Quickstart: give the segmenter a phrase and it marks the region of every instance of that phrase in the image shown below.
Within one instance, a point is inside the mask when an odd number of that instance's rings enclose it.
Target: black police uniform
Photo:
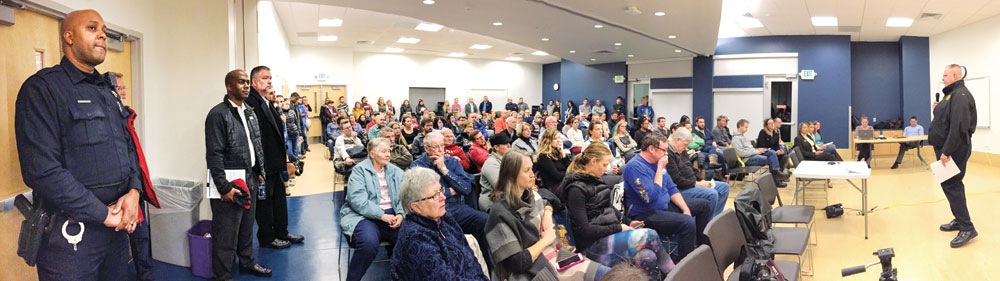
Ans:
[[[40,70],[25,81],[19,91],[15,107],[15,132],[22,175],[26,185],[32,189],[35,200],[44,200],[54,215],[51,231],[46,234],[38,254],[37,268],[39,280],[126,280],[131,267],[127,232],[103,226],[108,213],[107,206],[114,203],[131,189],[142,192],[137,156],[131,136],[127,129],[127,118],[132,112],[125,110],[109,81],[97,72],[84,73],[64,57],[58,65]],[[84,224],[82,240],[74,247],[63,234],[62,227],[66,223],[68,235],[74,235],[81,231],[77,221]]]
[[[942,89],[946,94],[945,98],[933,109],[934,117],[928,130],[928,143],[933,146],[937,159],[943,154],[951,157],[951,161],[960,169],[959,174],[941,183],[943,191],[949,202],[954,217],[961,231],[970,231],[975,229],[971,221],[966,201],[965,187],[962,181],[966,172],[966,165],[971,154],[971,138],[976,129],[977,115],[975,101],[969,90],[964,86],[964,80],[959,80]]]

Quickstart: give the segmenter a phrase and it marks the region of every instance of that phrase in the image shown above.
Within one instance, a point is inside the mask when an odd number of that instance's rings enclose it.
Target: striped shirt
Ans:
[[[392,209],[392,204],[387,183],[385,172],[377,172],[378,179],[380,188],[379,201],[379,206],[384,210],[388,210]]]

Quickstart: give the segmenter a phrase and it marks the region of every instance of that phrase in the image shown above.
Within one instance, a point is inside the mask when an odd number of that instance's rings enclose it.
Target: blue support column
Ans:
[[[692,84],[692,94],[693,114],[692,119],[697,116],[703,116],[706,120],[706,129],[711,129],[714,124],[714,93],[713,88],[714,60],[712,57],[698,56],[693,59]]]

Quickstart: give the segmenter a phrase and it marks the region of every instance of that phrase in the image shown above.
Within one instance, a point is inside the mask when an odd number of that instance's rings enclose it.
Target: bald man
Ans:
[[[105,24],[100,14],[92,10],[70,12],[63,21],[60,34],[63,57],[58,65],[40,70],[25,81],[18,94],[15,107],[15,133],[23,182],[32,189],[36,204],[45,204],[43,209],[51,214],[53,228],[41,238],[36,261],[39,280],[128,280],[130,256],[128,234],[135,230],[139,217],[139,201],[143,191],[143,182],[136,147],[126,123],[135,112],[122,104],[110,81],[94,69],[105,60],[107,41]]]
[[[944,224],[939,227],[941,231],[960,231],[950,243],[951,248],[955,248],[963,246],[978,235],[971,220],[966,200],[964,183],[962,181],[966,172],[966,165],[971,155],[971,142],[972,136],[976,129],[977,117],[975,101],[970,91],[964,84],[965,69],[957,64],[953,64],[946,67],[942,77],[942,82],[946,85],[943,91],[946,95],[942,101],[933,103],[933,118],[928,132],[928,143],[932,146],[937,157],[944,166],[955,165],[960,169],[960,173],[941,183],[942,189],[949,203],[954,218],[951,222]]]
[[[250,77],[242,70],[234,70],[226,74],[225,81],[227,94],[220,103],[213,107],[207,115],[205,123],[205,135],[206,161],[210,176],[221,198],[210,199],[210,206],[213,212],[212,225],[212,268],[215,280],[232,280],[230,273],[235,256],[239,258],[241,272],[247,272],[256,276],[271,277],[271,270],[255,262],[252,238],[254,220],[260,183],[264,174],[264,154],[261,143],[261,135],[258,118],[251,106],[245,102],[250,92]],[[227,179],[227,171],[243,171],[245,176],[241,179]]]

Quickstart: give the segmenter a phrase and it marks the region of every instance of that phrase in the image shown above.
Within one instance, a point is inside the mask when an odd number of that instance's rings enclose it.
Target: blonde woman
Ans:
[[[517,138],[512,144],[513,149],[522,151],[530,155],[535,155],[538,150],[538,144],[537,139],[532,138],[532,125],[525,122],[523,122],[518,125],[517,130]]]
[[[569,166],[570,160],[563,151],[562,147],[562,143],[559,139],[559,134],[557,130],[546,130],[541,137],[535,164],[541,178],[542,182],[538,192],[544,198],[557,210],[561,210],[562,204],[556,197],[552,191],[562,183],[566,170]]]
[[[626,154],[634,154],[634,151],[638,144],[629,134],[627,130],[627,125],[626,121],[622,120],[616,124],[614,131],[614,135],[612,139],[616,147],[618,160],[623,161],[621,162],[627,161],[630,157],[626,156]]]

